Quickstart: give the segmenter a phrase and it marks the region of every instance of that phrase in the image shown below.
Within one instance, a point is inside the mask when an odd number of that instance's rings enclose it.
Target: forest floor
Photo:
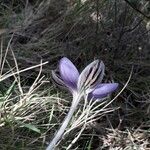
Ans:
[[[150,150],[150,50],[150,15],[148,9],[150,2],[145,0],[136,3],[125,0],[100,1],[84,0],[61,0],[61,4],[59,0],[20,0],[14,0],[10,1],[2,0],[0,2],[0,68],[0,150],[43,150],[46,148],[65,117],[71,105],[72,97],[70,93],[56,87],[51,80],[51,71],[56,68],[61,57],[67,57],[76,65],[79,70],[83,70],[84,67],[95,59],[101,59],[105,64],[106,68],[103,82],[115,82],[119,83],[119,89],[104,101],[90,101],[87,103],[81,101],[68,126],[63,137],[58,145],[58,149],[63,150],[71,149],[84,150]]]

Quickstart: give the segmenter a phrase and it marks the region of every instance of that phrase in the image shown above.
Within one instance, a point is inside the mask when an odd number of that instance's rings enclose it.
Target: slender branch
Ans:
[[[132,32],[133,31],[140,25],[143,20],[142,18],[135,26],[129,29],[124,31],[124,33],[128,32]]]
[[[145,17],[145,18],[150,19],[150,16],[148,16],[142,12],[142,11],[138,9],[132,4],[127,0],[124,0],[125,2],[129,4],[132,8]]]

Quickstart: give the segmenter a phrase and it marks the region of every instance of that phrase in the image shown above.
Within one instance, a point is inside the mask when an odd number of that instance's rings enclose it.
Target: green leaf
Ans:
[[[20,126],[23,127],[28,128],[28,129],[33,131],[37,133],[41,133],[40,129],[39,129],[34,125],[29,124],[25,124]]]
[[[5,97],[9,96],[12,92],[14,89],[16,83],[16,79],[8,89],[5,94]]]

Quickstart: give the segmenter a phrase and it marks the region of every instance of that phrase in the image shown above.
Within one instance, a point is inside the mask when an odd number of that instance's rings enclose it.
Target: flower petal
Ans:
[[[97,87],[90,93],[90,97],[99,98],[103,98],[107,96],[109,94],[116,90],[118,86],[118,83],[106,83],[102,84],[97,85]]]
[[[56,85],[62,88],[66,88],[65,89],[67,88],[64,82],[61,78],[59,74],[58,75],[58,71],[54,70],[52,70],[52,79]]]
[[[79,90],[83,90],[83,89],[85,90],[93,88],[95,85],[102,81],[104,75],[104,71],[105,67],[103,62],[101,60],[101,62],[98,60],[96,60],[94,61],[87,66],[82,72],[79,77],[78,81],[77,86]]]
[[[73,89],[74,90],[78,89],[77,88],[77,82],[79,75],[79,73],[77,69],[74,65],[68,58],[64,57],[60,60],[59,67],[59,69],[61,77],[67,86]]]

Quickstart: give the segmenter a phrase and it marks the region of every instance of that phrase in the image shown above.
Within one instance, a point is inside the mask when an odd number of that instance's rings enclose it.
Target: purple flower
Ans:
[[[82,96],[85,94],[90,98],[97,99],[105,97],[109,94],[117,89],[118,85],[118,83],[101,83],[103,78],[104,74],[105,67],[103,62],[98,60],[96,60],[91,63],[79,74],[78,70],[77,69],[74,65],[68,58],[65,57],[60,60],[58,70],[54,71],[52,71],[52,78],[57,85],[64,88],[69,89],[73,96],[72,104],[68,113],[60,128],[57,133],[48,146],[46,150],[52,150],[56,147],[57,143],[60,139],[69,123],[69,122],[79,103]]]
[[[58,70],[52,71],[52,77],[54,81],[58,86],[69,89],[73,95],[76,94],[84,92],[84,93],[89,95],[87,96],[90,98],[98,99],[99,98],[103,98],[117,89],[118,85],[118,83],[101,83],[104,76],[105,65],[104,64],[102,61],[96,60],[91,63],[79,74],[78,70],[77,69],[74,65],[68,58],[64,57],[60,60]]]

